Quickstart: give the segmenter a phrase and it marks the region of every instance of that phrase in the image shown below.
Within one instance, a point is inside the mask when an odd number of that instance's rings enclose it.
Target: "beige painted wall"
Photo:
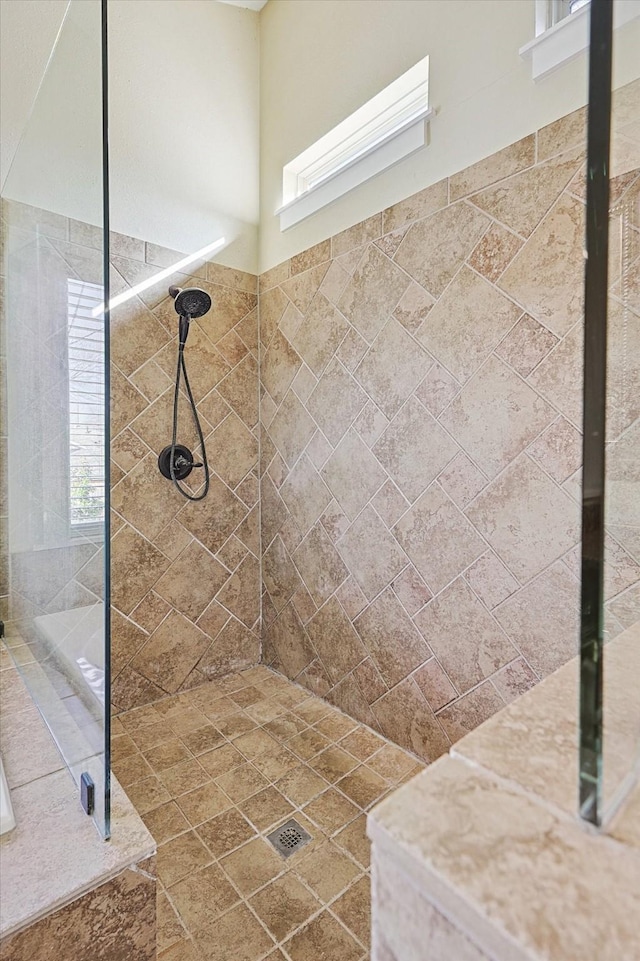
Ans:
[[[261,271],[488,155],[586,103],[586,58],[582,56],[535,85],[532,80],[530,64],[521,59],[517,50],[533,37],[534,0],[401,0],[270,0],[261,13],[261,216],[260,265]],[[438,112],[431,126],[431,145],[283,234],[273,211],[281,204],[282,166],[425,55],[431,56],[431,102]],[[640,77],[640,21],[616,32],[615,86]]]
[[[111,215],[114,230],[179,251],[192,252],[224,235],[230,241],[218,259],[223,264],[251,272],[257,269],[259,122],[259,46],[258,15],[252,11],[207,0],[109,0]],[[34,23],[30,3],[18,2],[2,0],[3,52],[28,49],[35,37],[35,65],[24,80],[12,54],[6,60],[9,77],[3,69],[2,138],[7,145],[3,160],[5,170],[14,162],[2,186],[3,196],[99,226],[102,218],[101,173],[100,3],[95,0],[73,0],[47,71],[41,78],[57,31],[51,16]],[[32,100],[43,78],[34,107]]]

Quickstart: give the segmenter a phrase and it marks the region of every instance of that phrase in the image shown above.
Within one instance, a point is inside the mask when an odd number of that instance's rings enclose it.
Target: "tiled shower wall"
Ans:
[[[112,699],[117,709],[127,709],[199,684],[209,678],[258,663],[260,654],[259,485],[256,471],[258,454],[257,277],[210,263],[201,265],[190,277],[175,275],[116,308],[112,316],[112,610]],[[212,296],[212,311],[191,325],[185,354],[189,377],[202,423],[211,474],[211,488],[205,501],[189,503],[158,473],[157,455],[171,440],[173,389],[177,352],[177,316],[167,290],[169,284],[202,287]],[[131,238],[115,237],[110,255],[118,289],[131,285],[180,259],[180,254]],[[179,439],[198,454],[198,442],[185,394],[181,398]],[[203,472],[197,468],[189,479],[201,484]]]
[[[251,666],[259,661],[260,568],[257,460],[258,456],[257,276],[204,262],[190,276],[175,274],[113,310],[111,344],[112,510],[112,691],[115,711],[129,709],[233,670]],[[47,341],[47,330],[29,328],[31,316],[41,325],[43,312],[66,334],[66,278],[102,284],[102,232],[95,227],[25,205],[4,202],[5,234],[19,240],[19,256],[30,263],[12,261],[13,287],[27,284],[37,297],[24,322],[34,344]],[[58,517],[55,552],[37,547],[16,553],[13,563],[11,616],[24,619],[25,634],[30,637],[32,616],[90,605],[103,595],[103,555],[98,542],[70,543],[63,470],[68,446],[64,423],[55,423],[64,448],[55,462],[62,486],[52,511],[51,493],[39,513]],[[186,350],[187,369],[203,427],[212,475],[210,493],[204,502],[188,503],[157,470],[157,455],[171,440],[173,389],[177,351],[177,316],[167,290],[170,284],[203,286],[213,299],[210,313],[192,324]],[[116,233],[111,238],[111,284],[113,296],[177,261],[184,255]],[[45,394],[33,386],[37,416],[47,409],[45,397],[55,397],[63,419],[68,389],[65,364],[50,364],[51,350],[31,365],[39,378],[45,366],[53,379]],[[178,438],[198,454],[198,444],[187,399],[182,393]],[[38,469],[47,436],[44,426],[34,447],[31,470]],[[0,596],[6,589],[6,537],[1,536],[3,559],[0,563]],[[204,473],[197,468],[190,479],[199,484]],[[4,524],[5,497],[0,501],[0,525]],[[5,431],[4,406],[0,431]]]
[[[425,759],[432,761],[460,737],[577,653],[582,379],[582,307],[584,212],[584,111],[579,111],[273,268],[260,278],[261,350],[261,463],[264,661]],[[612,277],[609,463],[623,462],[630,431],[638,429],[640,326],[621,305],[620,251],[613,242]],[[618,525],[608,539],[609,630],[613,634],[637,618],[640,571],[638,531]],[[639,82],[617,94],[612,200],[621,207],[637,205],[640,188]]]

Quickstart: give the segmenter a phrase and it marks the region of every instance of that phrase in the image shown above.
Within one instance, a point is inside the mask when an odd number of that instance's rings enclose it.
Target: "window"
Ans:
[[[523,58],[531,59],[532,67],[532,78],[536,81],[543,79],[560,66],[587,50],[589,43],[589,12],[590,0],[536,0],[535,13],[535,38],[521,48],[519,52]],[[613,27],[617,29],[640,17],[640,0],[616,0],[613,7]]]
[[[426,144],[425,123],[433,113],[429,108],[428,88],[429,78],[429,59],[428,55],[286,165],[283,169],[283,204],[277,211],[283,231],[410,154]]]
[[[104,522],[105,510],[105,389],[104,366],[104,319],[102,315],[95,317],[91,315],[103,302],[104,291],[101,286],[69,278],[68,283],[68,371],[69,393],[69,519],[72,533],[85,533],[97,528]]]

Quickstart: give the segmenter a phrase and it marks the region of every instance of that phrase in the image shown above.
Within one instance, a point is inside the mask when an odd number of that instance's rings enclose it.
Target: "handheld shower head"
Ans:
[[[177,313],[182,317],[187,317],[191,319],[195,319],[203,316],[210,310],[212,302],[210,297],[204,290],[194,287],[181,289],[173,286],[169,288],[169,293],[174,299],[174,306]]]

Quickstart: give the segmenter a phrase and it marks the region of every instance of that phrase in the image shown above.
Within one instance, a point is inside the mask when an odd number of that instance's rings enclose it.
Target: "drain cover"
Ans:
[[[283,857],[287,858],[293,854],[312,839],[310,835],[293,819],[291,819],[267,836],[267,838],[274,847]]]

